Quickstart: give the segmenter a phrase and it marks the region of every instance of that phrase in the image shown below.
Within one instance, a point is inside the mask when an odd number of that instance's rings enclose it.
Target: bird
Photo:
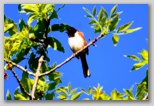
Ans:
[[[68,43],[70,47],[73,52],[74,53],[75,53],[85,46],[87,45],[86,41],[84,37],[84,33],[79,31],[75,28],[73,27],[68,27],[66,32],[68,36]],[[88,56],[89,52],[88,48],[85,49],[76,56],[78,58],[76,59],[81,59],[82,66],[83,72],[84,77],[86,78],[91,76],[90,72],[86,58],[86,53]]]

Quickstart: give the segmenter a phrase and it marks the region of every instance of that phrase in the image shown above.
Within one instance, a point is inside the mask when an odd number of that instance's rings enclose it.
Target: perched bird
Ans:
[[[84,34],[83,33],[78,31],[78,30],[73,27],[70,27],[68,28],[66,34],[67,32],[69,39],[68,37],[68,42],[70,47],[73,52],[74,53],[78,51],[82,48],[87,45],[86,41],[84,37]],[[86,57],[86,53],[88,56],[88,48],[85,49],[76,56],[79,60],[80,57],[81,61],[83,70],[84,77],[87,78],[85,77],[90,77],[91,73],[90,75],[90,71],[87,63]]]

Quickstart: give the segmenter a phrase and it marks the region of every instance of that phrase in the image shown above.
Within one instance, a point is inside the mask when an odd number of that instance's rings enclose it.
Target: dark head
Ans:
[[[68,28],[66,34],[67,32],[68,36],[74,36],[74,33],[78,30],[73,27],[70,27]]]

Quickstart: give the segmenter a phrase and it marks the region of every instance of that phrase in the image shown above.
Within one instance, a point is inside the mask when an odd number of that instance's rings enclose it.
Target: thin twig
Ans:
[[[36,99],[35,98],[35,94],[38,82],[40,74],[40,69],[41,71],[42,64],[44,61],[44,56],[42,55],[38,61],[38,67],[35,74],[34,84],[32,90],[31,97],[32,95],[32,100]]]
[[[72,55],[64,61],[58,65],[54,68],[50,70],[45,72],[45,73],[40,74],[40,77],[46,75],[47,75],[53,72],[57,69],[61,67],[61,66],[65,64],[75,57],[77,54],[78,56],[78,52],[79,53],[90,46],[91,45],[93,45],[96,41],[104,36],[105,35],[100,34],[102,35],[100,35],[89,43],[84,47],[77,52]]]
[[[143,99],[141,100],[147,100],[148,98],[148,92]]]
[[[33,73],[29,71],[23,67],[15,63],[10,60],[5,60],[5,59],[3,60],[7,63],[10,63],[14,66],[29,74],[29,75],[33,75],[34,77],[34,73]]]
[[[22,91],[26,94],[31,98],[31,94],[28,93],[24,87],[22,83],[13,69],[11,69],[11,71],[19,84]]]

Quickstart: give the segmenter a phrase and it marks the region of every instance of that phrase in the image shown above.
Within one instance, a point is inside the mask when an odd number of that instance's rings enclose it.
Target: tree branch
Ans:
[[[82,51],[87,48],[91,45],[92,45],[98,40],[103,37],[105,36],[102,34],[100,35],[89,43],[84,47],[77,52],[73,54],[68,58],[60,64],[58,65],[54,68],[50,70],[45,72],[45,73],[40,74],[40,77],[46,75],[47,75],[53,72],[57,69],[61,67],[63,65],[70,61],[72,59]]]
[[[148,100],[148,92],[143,99],[141,100]]]
[[[44,56],[42,55],[38,61],[38,66],[37,70],[35,74],[34,84],[32,90],[31,97],[32,95],[32,99],[33,101],[35,97],[35,93],[37,86],[40,74],[40,69],[41,71],[42,64],[44,61]]]
[[[17,75],[13,69],[11,69],[11,71],[19,84],[22,91],[26,94],[31,98],[31,94],[28,93],[21,82]]]
[[[7,63],[9,63],[16,67],[29,74],[29,75],[33,75],[34,77],[34,73],[33,73],[29,71],[23,67],[15,63],[10,60],[5,60],[5,59],[3,60]]]

